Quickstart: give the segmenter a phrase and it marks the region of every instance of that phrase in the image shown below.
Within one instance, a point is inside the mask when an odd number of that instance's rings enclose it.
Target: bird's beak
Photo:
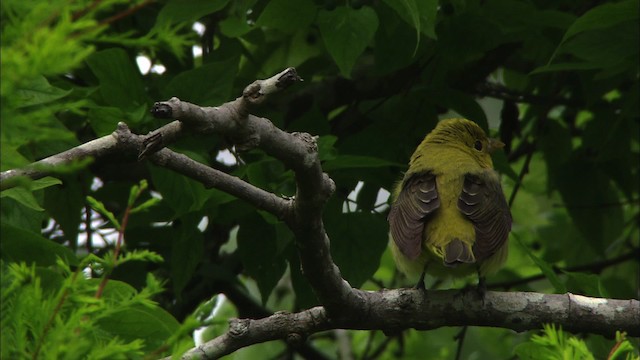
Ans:
[[[503,142],[498,139],[493,138],[489,138],[488,145],[488,151],[489,153],[493,153],[496,150],[503,148],[505,145]]]

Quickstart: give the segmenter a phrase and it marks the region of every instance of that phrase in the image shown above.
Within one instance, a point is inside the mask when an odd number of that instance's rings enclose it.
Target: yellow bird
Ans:
[[[494,171],[490,154],[505,145],[498,140],[488,138],[483,130],[474,122],[464,119],[450,119],[439,122],[435,129],[426,136],[411,157],[408,170],[393,192],[394,200],[388,216],[390,227],[390,244],[393,256],[399,269],[409,275],[422,274],[416,287],[424,289],[425,272],[440,277],[451,275],[456,277],[465,276],[477,271],[479,276],[479,289],[484,293],[484,276],[497,270],[506,260],[508,249],[508,235],[511,229],[512,218],[500,184],[498,174]]]

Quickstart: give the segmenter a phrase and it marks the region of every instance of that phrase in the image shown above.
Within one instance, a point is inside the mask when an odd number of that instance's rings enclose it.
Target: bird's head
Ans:
[[[489,138],[481,127],[470,120],[458,118],[441,120],[435,128],[425,139],[425,143],[436,144],[441,144],[455,147],[469,154],[485,167],[492,167],[491,154],[496,150],[504,147],[504,143],[497,139]]]

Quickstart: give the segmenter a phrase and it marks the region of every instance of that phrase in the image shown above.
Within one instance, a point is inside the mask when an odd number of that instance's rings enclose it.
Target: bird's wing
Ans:
[[[423,172],[411,175],[403,184],[402,188],[396,200],[391,207],[388,217],[392,238],[399,249],[408,259],[415,259],[421,254],[424,228],[427,216],[433,212],[440,206],[440,202],[437,191],[435,175],[429,172]]]
[[[463,188],[458,200],[458,208],[474,225],[476,232],[476,240],[473,246],[473,251],[476,261],[480,262],[494,254],[507,240],[512,222],[512,218],[498,178],[493,170],[487,170],[477,174],[465,174]]]

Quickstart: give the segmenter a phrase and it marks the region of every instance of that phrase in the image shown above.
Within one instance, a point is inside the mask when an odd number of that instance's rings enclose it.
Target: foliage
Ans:
[[[516,353],[520,359],[576,360],[580,359],[585,360],[595,359],[593,354],[582,339],[565,334],[561,328],[556,329],[555,325],[545,325],[542,335],[533,335],[529,341],[519,345],[516,349]],[[616,344],[606,359],[613,360],[617,358],[632,359],[638,359],[637,350],[634,355],[634,348],[623,333],[618,332],[616,335]]]
[[[398,276],[387,250],[387,194],[406,168],[408,158],[421,139],[442,117],[463,116],[476,121],[507,145],[495,159],[514,218],[509,260],[503,270],[488,280],[490,288],[576,293],[619,298],[637,297],[637,288],[639,233],[639,42],[637,0],[592,2],[526,0],[442,1],[207,0],[125,1],[8,1],[2,1],[1,171],[12,169],[111,133],[121,120],[139,134],[163,125],[148,114],[153,102],[174,96],[204,106],[215,106],[238,96],[245,85],[294,65],[305,81],[255,111],[286,131],[303,131],[317,136],[323,167],[338,186],[324,213],[334,258],[350,285],[372,290],[405,286],[413,281]],[[233,197],[168,170],[129,158],[110,157],[59,168],[53,178],[20,182],[20,186],[2,192],[2,352],[25,355],[42,338],[42,350],[54,356],[105,355],[112,350],[133,357],[172,351],[165,344],[178,344],[197,321],[190,314],[220,293],[225,293],[209,333],[220,334],[230,316],[260,316],[273,311],[303,309],[318,303],[301,271],[291,232],[280,222]],[[227,140],[194,136],[172,145],[173,149],[279,195],[292,196],[295,192],[292,172],[258,150],[237,154]],[[452,328],[423,332],[410,331],[390,339],[377,332],[347,332],[355,356],[391,358],[398,354],[433,354],[433,358],[451,358],[457,348]],[[515,346],[531,336],[494,329],[468,329],[461,358],[508,358]],[[78,275],[89,262],[110,274],[103,298],[92,298],[101,281]],[[239,358],[293,351],[278,342],[258,345],[234,354]],[[605,356],[615,343],[591,335],[583,340],[597,359]],[[321,335],[309,343],[331,357],[339,346]],[[463,287],[465,281],[426,279],[430,287]],[[121,261],[128,256],[161,255],[163,262]],[[169,324],[161,335],[144,332],[158,322]],[[70,335],[83,340],[76,348],[66,348]],[[53,311],[65,291],[69,295],[60,312]],[[136,65],[140,56],[150,61],[149,70]],[[48,319],[54,319],[46,337],[40,337]],[[119,233],[123,234],[122,254],[116,254]],[[110,287],[123,303],[110,302]],[[159,293],[158,279],[162,279],[167,291]],[[140,191],[144,179],[151,191]],[[148,334],[142,343],[134,334]],[[111,344],[105,335],[119,335]],[[19,313],[32,321],[20,323]]]

